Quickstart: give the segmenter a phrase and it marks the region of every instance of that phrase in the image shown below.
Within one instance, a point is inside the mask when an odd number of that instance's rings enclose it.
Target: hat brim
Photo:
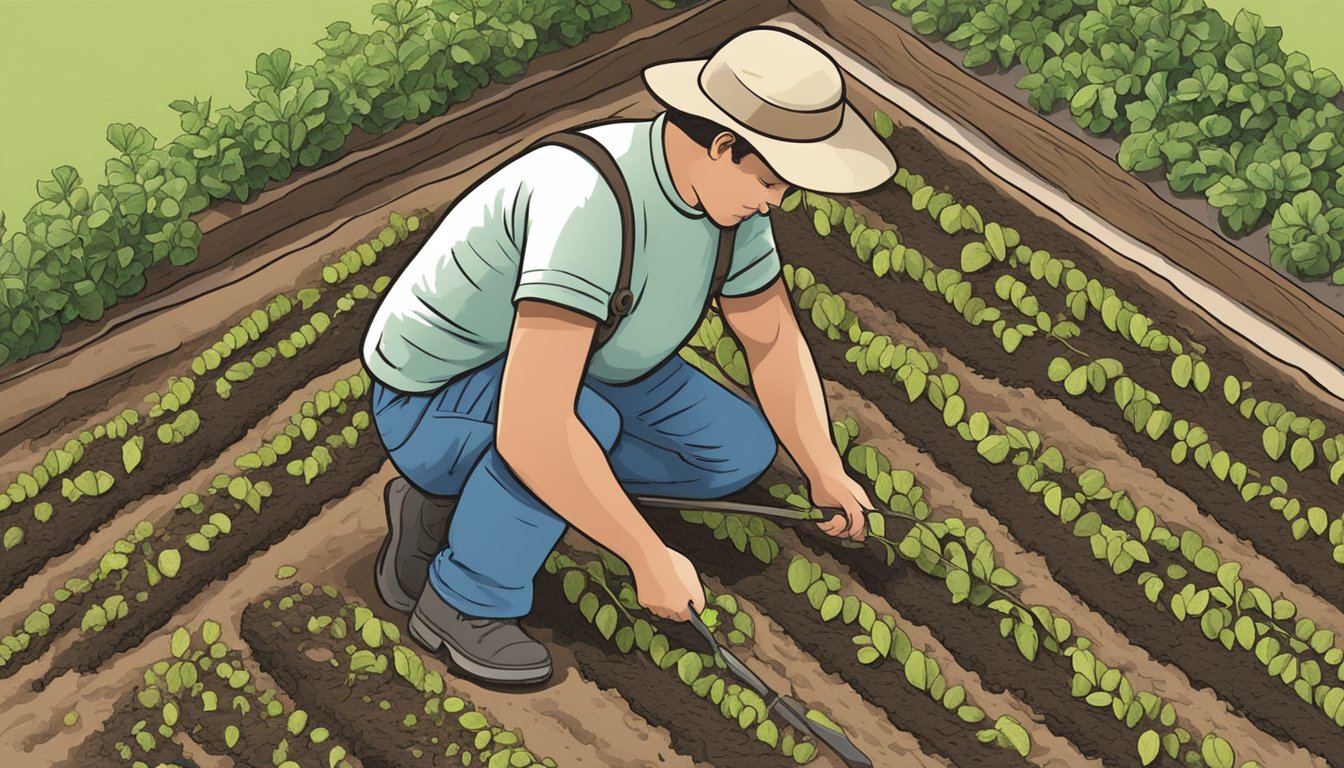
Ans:
[[[658,100],[671,107],[712,120],[739,134],[759,151],[763,161],[782,179],[797,187],[824,194],[853,194],[871,190],[891,179],[897,169],[896,161],[889,148],[848,102],[844,104],[840,128],[830,136],[820,141],[792,141],[776,139],[756,131],[736,120],[713,103],[699,87],[699,76],[706,59],[662,63],[645,68],[642,73],[646,87]]]

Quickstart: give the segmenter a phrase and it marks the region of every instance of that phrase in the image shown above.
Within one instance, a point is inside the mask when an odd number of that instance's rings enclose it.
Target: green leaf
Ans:
[[[1287,435],[1273,426],[1268,426],[1264,431],[1262,435],[1262,443],[1267,453],[1272,460],[1277,460],[1282,456],[1287,445]]]
[[[122,450],[122,459],[125,472],[129,474],[140,464],[144,439],[142,435],[136,435],[123,443]]]
[[[186,652],[190,646],[190,633],[183,627],[178,627],[174,632],[171,639],[171,649],[173,656],[180,659],[185,657]]]
[[[1313,443],[1308,439],[1304,437],[1299,437],[1294,442],[1291,451],[1291,460],[1295,467],[1300,471],[1304,471],[1312,465],[1315,461],[1315,452]]]
[[[977,272],[992,262],[993,258],[983,242],[971,242],[964,247],[961,253],[961,268],[963,272],[968,273]],[[946,214],[950,207],[943,212]]]
[[[695,682],[703,669],[703,662],[699,655],[695,653],[687,653],[677,660],[677,669],[679,678],[685,683],[689,685]]]
[[[563,591],[566,598],[571,604],[577,602],[582,594],[586,583],[586,578],[582,572],[575,570],[568,570],[563,579]]]
[[[1086,391],[1088,383],[1088,370],[1086,366],[1080,366],[1072,371],[1064,380],[1064,387],[1067,393],[1074,396],[1078,396],[1082,394]]]
[[[1150,765],[1155,760],[1159,753],[1161,745],[1161,740],[1159,735],[1155,730],[1149,729],[1143,732],[1140,737],[1138,743],[1139,754],[1144,766]]]
[[[1015,721],[1007,716],[1002,716],[996,722],[996,728],[1018,752],[1021,756],[1026,757],[1030,750],[1030,739],[1024,728]]]
[[[617,609],[610,604],[606,604],[599,609],[594,619],[594,623],[605,639],[610,639],[615,630],[618,618]]]
[[[885,139],[890,137],[894,130],[894,124],[890,117],[884,112],[880,110],[875,110],[874,115],[873,126],[878,135]]]
[[[797,594],[803,594],[812,584],[812,574],[810,563],[804,558],[799,556],[794,558],[789,567],[787,576],[790,589]]]
[[[157,565],[158,569],[165,577],[172,578],[178,574],[181,562],[181,556],[178,549],[173,548],[160,551],[157,558]]]

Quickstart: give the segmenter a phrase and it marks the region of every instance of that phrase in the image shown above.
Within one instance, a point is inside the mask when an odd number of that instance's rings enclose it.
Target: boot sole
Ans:
[[[445,647],[452,661],[468,674],[482,680],[493,683],[521,685],[526,685],[544,682],[551,677],[552,669],[549,664],[540,671],[532,669],[511,670],[488,667],[473,661],[453,646],[451,641],[446,640],[416,614],[412,613],[408,622],[409,633],[417,642],[434,653]]]
[[[389,554],[399,548],[401,543],[401,521],[395,518],[391,501],[394,480],[387,483],[384,492],[385,509],[389,533],[385,538],[377,556],[375,570],[375,586],[380,597],[388,606],[407,614],[413,610],[417,596],[408,594],[396,576],[394,564],[388,562]]]

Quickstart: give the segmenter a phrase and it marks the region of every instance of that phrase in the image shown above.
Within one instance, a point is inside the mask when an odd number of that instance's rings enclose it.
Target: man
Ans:
[[[387,489],[389,534],[377,561],[377,588],[390,605],[410,611],[409,633],[431,651],[445,647],[453,665],[476,679],[502,684],[536,684],[551,676],[550,653],[517,625],[531,607],[533,577],[570,523],[629,564],[641,604],[658,617],[684,621],[705,602],[695,566],[660,540],[627,496],[632,493],[702,499],[726,496],[755,482],[776,455],[776,435],[806,475],[814,503],[844,508],[846,515],[818,524],[829,534],[862,541],[869,498],[846,474],[834,446],[820,381],[783,284],[768,213],[792,186],[833,193],[868,191],[892,177],[896,164],[884,144],[845,100],[839,67],[825,53],[790,32],[756,27],[728,40],[709,59],[667,62],[644,70],[645,84],[668,109],[651,120],[614,121],[581,129],[613,155],[632,198],[634,214],[633,304],[608,341],[590,353],[597,324],[606,320],[621,258],[621,221],[617,199],[592,162],[564,146],[541,146],[524,153],[480,181],[456,202],[380,301],[363,344],[363,360],[372,377],[373,418],[391,459],[401,474]],[[723,317],[742,345],[760,406],[737,396],[682,360],[676,353],[700,321],[721,228],[735,228],[730,269],[717,298]],[[457,497],[455,510],[436,497]]]

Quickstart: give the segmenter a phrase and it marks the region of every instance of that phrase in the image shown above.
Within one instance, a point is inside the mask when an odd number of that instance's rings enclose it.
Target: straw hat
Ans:
[[[774,28],[753,27],[727,40],[709,58],[665,62],[645,68],[642,73],[647,89],[660,101],[676,109],[709,119],[736,133],[757,149],[767,165],[780,177],[794,186],[821,193],[856,193],[872,189],[893,177],[897,165],[889,149],[844,97],[844,83],[839,67],[829,55],[794,33]]]

